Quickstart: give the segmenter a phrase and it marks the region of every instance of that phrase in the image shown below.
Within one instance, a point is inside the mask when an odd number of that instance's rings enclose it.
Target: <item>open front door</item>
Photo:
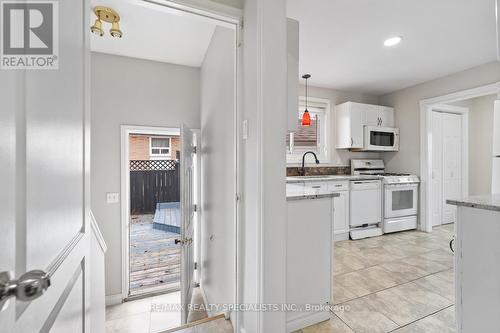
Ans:
[[[90,325],[90,251],[89,150],[89,104],[87,80],[89,72],[89,16],[90,10],[88,1],[47,1],[35,6],[29,2],[20,4],[13,11],[6,7],[7,2],[0,3],[4,14],[17,22],[16,29],[29,29],[28,25],[21,24],[23,15],[28,19],[30,10],[46,24],[51,24],[52,18],[58,22],[53,28],[60,27],[58,36],[53,36],[59,45],[58,69],[0,70],[0,87],[2,94],[0,112],[0,168],[2,180],[0,203],[2,214],[0,221],[0,306],[0,331],[9,333],[54,332],[90,333]],[[104,332],[104,322],[101,326],[91,333]]]
[[[194,252],[193,247],[195,210],[194,197],[194,189],[195,183],[194,178],[195,174],[194,165],[194,158],[196,151],[194,136],[193,130],[182,124],[181,131],[181,152],[180,156],[181,178],[181,217],[182,221],[181,232],[181,288],[181,302],[183,307],[182,314],[182,324],[187,323],[189,309],[188,307],[190,303],[193,289],[194,259]]]

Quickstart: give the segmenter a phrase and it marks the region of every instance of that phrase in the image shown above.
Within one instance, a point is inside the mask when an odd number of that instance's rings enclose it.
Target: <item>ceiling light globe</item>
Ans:
[[[402,42],[402,37],[400,36],[397,36],[389,38],[384,41],[384,46],[388,47],[392,47],[397,45]]]

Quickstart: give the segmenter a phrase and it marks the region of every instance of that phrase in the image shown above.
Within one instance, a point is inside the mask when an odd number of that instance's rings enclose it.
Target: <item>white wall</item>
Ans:
[[[242,168],[243,178],[241,236],[239,243],[240,258],[239,267],[241,282],[239,302],[250,304],[261,303],[265,304],[274,303],[282,304],[286,302],[286,267],[285,263],[286,233],[286,203],[284,170],[286,166],[285,155],[283,147],[287,126],[287,117],[286,113],[287,99],[286,85],[287,80],[286,19],[286,0],[246,0],[244,9],[243,50],[243,119],[248,120],[248,139],[242,142]],[[240,313],[240,325],[248,333],[272,332],[277,333],[285,333],[285,314],[281,312],[248,312]]]
[[[121,262],[121,235],[120,204],[106,204],[106,192],[120,192],[120,125],[138,125],[164,127],[178,127],[183,123],[192,128],[200,128],[200,86],[199,69],[144,60],[96,53],[92,53],[91,90],[92,94],[91,133],[92,138],[91,151],[91,206],[108,247],[106,255],[106,295],[120,294],[122,289]]]
[[[201,182],[201,285],[210,304],[229,304],[234,302],[234,287],[235,283],[234,264],[235,181],[235,140],[234,133],[236,112],[235,108],[234,81],[234,59],[235,48],[234,31],[227,28],[217,27],[214,33],[201,68]]]
[[[496,95],[490,95],[470,100],[469,119],[469,195],[476,195],[489,194],[491,191],[492,169],[493,141],[493,126],[494,102],[496,99]]]
[[[345,92],[324,88],[309,86],[308,89],[308,96],[317,98],[328,99],[330,102],[330,127],[329,150],[330,162],[326,163],[321,163],[321,165],[346,166],[350,166],[350,160],[353,158],[381,158],[381,154],[377,153],[351,152],[347,150],[339,150],[335,148],[336,144],[336,123],[334,106],[348,101],[372,104],[379,104],[379,98],[374,95],[359,93]],[[299,92],[300,96],[305,96],[305,86],[301,85]]]
[[[421,84],[386,95],[380,97],[381,104],[391,106],[395,108],[395,116],[396,126],[400,128],[400,151],[396,153],[389,153],[383,154],[387,169],[391,171],[408,172],[420,175],[420,114],[419,103],[422,99],[426,99],[493,83],[500,81],[500,63],[496,62],[480,66],[451,75]]]

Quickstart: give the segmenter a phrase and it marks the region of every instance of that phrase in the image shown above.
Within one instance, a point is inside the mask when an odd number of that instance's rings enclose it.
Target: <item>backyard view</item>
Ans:
[[[176,291],[180,290],[180,245],[174,243],[180,236],[180,180],[178,156],[179,146],[179,136],[168,136],[130,135],[129,141],[130,193],[130,225],[129,242],[130,246],[129,289],[130,296],[153,293]]]

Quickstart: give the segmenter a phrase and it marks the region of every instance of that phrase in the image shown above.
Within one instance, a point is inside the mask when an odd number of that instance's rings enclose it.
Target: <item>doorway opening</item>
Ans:
[[[493,119],[496,97],[500,90],[498,84],[492,84],[422,101],[421,102],[421,178],[422,182],[421,193],[421,227],[423,231],[431,232],[433,227],[456,222],[456,208],[446,204],[446,200],[450,199],[491,193],[493,162]]]
[[[169,2],[117,1],[108,3],[120,14],[124,35],[120,40],[92,35],[95,128],[106,138],[101,140],[103,145],[117,139],[116,130],[121,128],[121,229],[115,228],[111,221],[108,233],[121,234],[121,242],[113,242],[121,248],[110,250],[106,267],[108,278],[106,293],[113,293],[118,279],[122,278],[120,299],[109,310],[108,323],[109,327],[121,327],[135,315],[143,315],[153,331],[164,331],[204,319],[227,318],[226,328],[236,326],[236,315],[227,311],[225,305],[237,303],[237,257],[238,190],[238,115],[237,84],[239,60],[237,43],[239,20],[177,6],[169,6]],[[121,255],[121,276],[117,276],[115,266],[120,260],[115,253]],[[106,151],[111,151],[118,144],[112,144]],[[113,206],[106,206],[107,211],[113,210]],[[112,160],[106,166],[116,165]],[[117,185],[107,184],[106,189]]]
[[[128,164],[129,190],[127,199],[130,203],[129,212],[129,298],[180,291],[181,250],[178,242],[181,232],[180,193],[180,136],[179,129],[164,129],[149,133],[128,133]]]

